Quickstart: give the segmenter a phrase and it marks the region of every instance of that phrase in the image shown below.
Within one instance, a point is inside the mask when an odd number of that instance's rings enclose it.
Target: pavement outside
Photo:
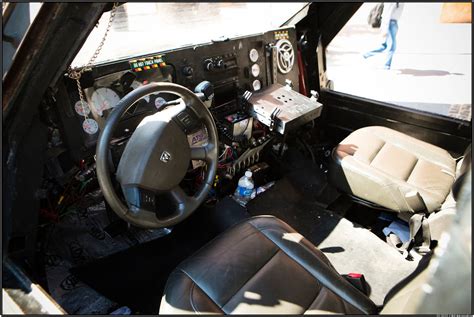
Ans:
[[[472,90],[471,51],[471,23],[440,23],[442,3],[405,3],[404,10],[398,24],[397,47],[390,70],[383,70],[385,53],[365,60],[362,54],[378,46],[382,41],[381,30],[371,28],[367,23],[367,16],[375,3],[365,3],[331,42],[327,50],[327,76],[334,84],[334,90],[371,99],[382,101],[419,110],[471,121]]]

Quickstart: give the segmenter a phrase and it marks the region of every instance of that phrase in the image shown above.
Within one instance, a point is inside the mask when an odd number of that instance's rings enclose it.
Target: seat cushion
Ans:
[[[341,277],[331,265],[323,253],[285,223],[272,216],[258,216],[245,221],[226,231],[178,266],[170,276],[166,285],[160,308],[160,314],[216,313],[221,314],[274,314],[347,313],[352,314],[373,313],[377,311],[375,304],[366,296]]]
[[[329,174],[330,181],[343,190],[357,197],[397,212],[418,212],[426,210],[430,212],[438,210],[446,198],[455,179],[456,162],[446,150],[440,148],[389,128],[377,126],[372,126],[359,129],[353,132],[340,143],[333,151],[333,156],[335,163],[330,169]]]

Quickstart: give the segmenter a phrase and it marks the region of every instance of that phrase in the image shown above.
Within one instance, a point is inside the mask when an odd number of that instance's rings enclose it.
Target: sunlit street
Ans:
[[[335,90],[368,98],[435,113],[469,120],[471,116],[471,89],[472,85],[471,62],[471,23],[440,23],[442,3],[427,4],[407,3],[400,19],[397,40],[397,49],[394,56],[391,70],[383,70],[383,54],[366,60],[362,57],[363,53],[376,47],[381,41],[381,30],[371,28],[367,23],[367,16],[374,3],[369,3],[363,5],[336,37],[328,47],[327,56],[328,77],[333,81]]]

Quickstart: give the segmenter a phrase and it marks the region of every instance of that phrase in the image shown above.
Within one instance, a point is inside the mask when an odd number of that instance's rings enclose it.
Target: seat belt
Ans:
[[[414,258],[410,255],[410,251],[413,250],[419,254],[423,256],[431,253],[430,245],[431,243],[431,235],[428,221],[424,214],[419,213],[412,216],[409,221],[410,237],[408,241],[404,243],[399,238],[395,233],[391,232],[387,237],[386,242],[390,245],[395,248],[403,255],[405,259],[410,260]]]
[[[387,237],[387,243],[397,249],[408,260],[412,260],[410,253],[412,249],[423,256],[431,253],[430,244],[431,246],[431,235],[428,221],[426,216],[428,210],[424,201],[420,194],[418,192],[412,193],[411,197],[416,197],[423,203],[423,212],[413,214],[409,220],[409,226],[410,234],[408,242],[403,243],[397,235],[391,232]]]
[[[425,255],[431,253],[430,245],[431,243],[431,235],[428,221],[424,214],[419,213],[414,215],[409,219],[410,236],[410,240],[406,242],[403,246],[408,253],[412,248],[421,255]]]

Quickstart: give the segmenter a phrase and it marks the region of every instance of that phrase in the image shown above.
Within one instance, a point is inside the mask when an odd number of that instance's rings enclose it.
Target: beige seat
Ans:
[[[329,180],[338,188],[361,199],[399,213],[432,212],[438,210],[448,195],[455,179],[456,171],[456,162],[446,150],[388,128],[379,126],[372,126],[359,129],[353,132],[340,143],[333,151],[333,163],[329,170]]]

